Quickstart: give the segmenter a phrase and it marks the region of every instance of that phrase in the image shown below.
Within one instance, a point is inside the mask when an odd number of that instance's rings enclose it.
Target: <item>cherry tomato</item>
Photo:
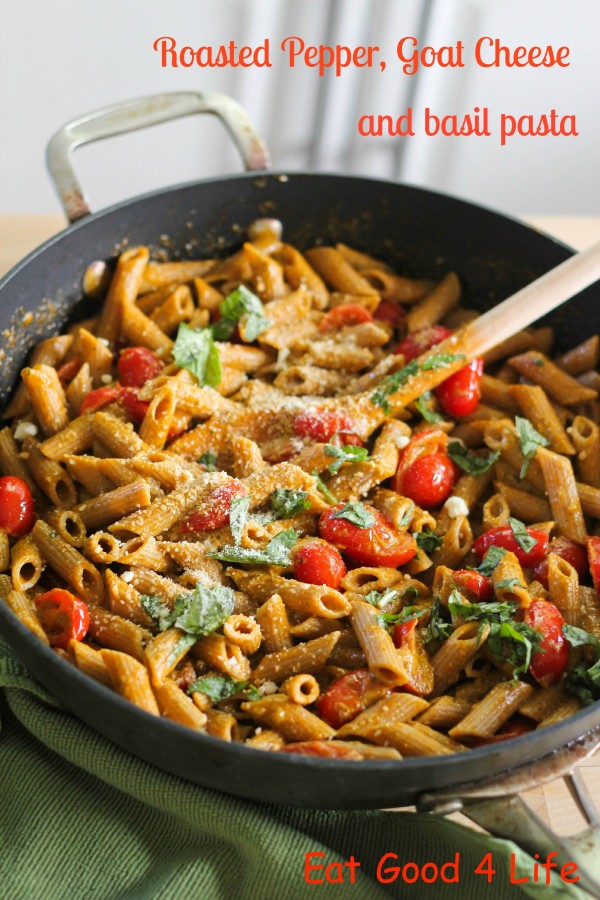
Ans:
[[[402,354],[406,363],[416,358],[451,335],[452,331],[440,325],[433,325],[416,332],[411,333],[401,341],[394,351],[395,354]]]
[[[298,415],[293,422],[294,433],[302,437],[307,437],[322,443],[326,443],[336,434],[342,432],[347,433],[356,431],[356,424],[350,416],[344,413],[322,407],[305,411]]]
[[[539,647],[540,652],[534,653],[529,669],[530,674],[544,687],[548,687],[558,681],[567,667],[569,656],[569,645],[563,634],[564,619],[557,607],[552,603],[543,599],[535,599],[524,613],[524,622],[544,636]]]
[[[136,424],[141,424],[150,405],[149,401],[138,400],[138,389],[133,387],[125,387],[120,389],[119,394],[119,399],[123,406],[128,417]]]
[[[364,442],[359,435],[353,432],[339,432],[332,437],[330,441],[331,444],[337,447],[350,446],[364,446]]]
[[[91,391],[86,394],[82,402],[79,410],[80,414],[95,412],[118,399],[120,395],[120,389],[113,387],[102,387]]]
[[[327,758],[340,758],[356,760],[360,760],[365,759],[363,755],[353,748],[339,743],[332,745],[330,741],[324,740],[309,741],[292,743],[281,748],[283,752],[308,756]]]
[[[452,581],[456,588],[468,598],[471,602],[488,602],[492,597],[493,591],[491,583],[489,579],[480,573],[472,570],[465,569],[463,570],[458,570],[454,572]]]
[[[336,548],[324,542],[314,541],[301,547],[295,555],[293,562],[293,577],[297,580],[305,583],[328,586],[337,590],[347,570],[341,555]]]
[[[406,316],[406,309],[398,302],[384,299],[379,304],[373,315],[376,320],[385,322],[394,328],[398,328]]]
[[[334,308],[327,312],[319,324],[319,330],[323,332],[336,330],[348,326],[352,326],[373,321],[373,317],[369,311],[364,307],[357,304],[343,304]]]
[[[73,358],[61,364],[57,369],[57,374],[61,383],[66,384],[72,380],[79,370],[82,364],[82,359],[79,357],[73,357]]]
[[[589,562],[589,566],[593,581],[594,587],[597,593],[600,593],[600,537],[592,536],[587,538],[587,549]]]
[[[580,578],[584,578],[588,571],[588,556],[585,549],[582,545],[576,543],[565,537],[559,536],[551,541],[548,549],[548,553],[555,553],[574,567]],[[535,578],[548,590],[548,558],[547,556],[535,566],[534,570]]]
[[[364,507],[376,518],[374,524],[367,528],[362,528],[343,518],[336,517],[335,513],[343,508],[344,504],[339,504],[322,512],[319,522],[319,529],[321,537],[337,546],[353,560],[360,564],[365,565],[398,567],[406,563],[416,555],[417,549],[416,543],[412,535],[395,527],[386,517],[377,510],[369,506]]]
[[[41,624],[48,637],[51,646],[65,648],[70,640],[82,640],[87,633],[89,626],[89,614],[87,605],[69,591],[58,588],[54,588],[48,592],[35,596],[34,599]]]
[[[369,706],[389,693],[391,689],[375,678],[367,667],[353,671],[342,676],[332,683],[320,696],[316,703],[316,707],[318,714],[323,720],[336,729],[352,719]]]
[[[239,481],[233,479],[216,488],[211,493],[201,509],[186,520],[182,526],[182,532],[191,532],[205,530],[214,530],[226,526],[229,522],[229,517],[232,501],[237,498],[249,494],[248,488]]]
[[[508,719],[495,735],[484,738],[479,738],[474,741],[469,742],[469,746],[481,746],[511,739],[530,732],[534,730],[536,726],[535,722],[519,714],[515,714]]]
[[[403,475],[401,493],[412,500],[423,509],[430,509],[438,507],[447,499],[451,492],[455,481],[455,468],[449,457],[443,453],[434,453],[418,458]]]
[[[502,548],[515,554],[521,566],[533,566],[548,554],[548,536],[546,532],[530,528],[526,529],[528,534],[535,539],[536,543],[530,551],[523,550],[515,539],[511,526],[507,525],[492,528],[480,535],[473,544],[473,548],[479,559],[483,559],[489,547],[494,546]]]
[[[417,628],[418,623],[417,619],[412,619],[405,622],[395,624],[392,637],[407,676],[406,684],[401,685],[400,690],[419,695],[428,695],[434,690],[434,671],[424,646],[423,640]]]
[[[443,382],[435,389],[435,393],[442,410],[449,415],[455,417],[465,416],[474,411],[481,397],[480,385],[483,372],[484,361],[482,357],[478,357]]]
[[[121,352],[118,363],[118,370],[120,381],[124,386],[141,387],[148,381],[156,377],[164,369],[164,364],[158,356],[146,347],[137,346],[125,349]]]
[[[34,507],[34,501],[29,487],[25,481],[18,477],[9,475],[0,477],[0,531],[17,538],[28,532],[33,526],[36,519]]]

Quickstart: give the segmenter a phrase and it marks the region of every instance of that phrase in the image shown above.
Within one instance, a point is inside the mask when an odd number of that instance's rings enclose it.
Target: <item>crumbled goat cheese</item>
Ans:
[[[108,347],[110,346],[110,343],[108,339],[101,337],[100,337],[96,339],[105,346]]]
[[[36,425],[32,423],[23,421],[18,424],[15,430],[14,435],[14,440],[22,441],[25,437],[30,436],[35,436],[38,430]]]
[[[121,577],[126,583],[130,583],[133,579],[135,574],[131,571],[126,571],[121,574]]]
[[[103,374],[100,379],[103,384],[110,384],[113,380],[111,375],[109,374]]]
[[[401,450],[405,448],[410,442],[410,438],[405,435],[401,435],[396,437],[395,441],[397,448]]]
[[[263,695],[267,695],[277,693],[278,689],[277,684],[271,681],[265,681],[262,685],[258,687],[258,691]]]
[[[469,508],[464,500],[459,497],[452,496],[445,502],[444,507],[451,518],[456,518],[460,516],[468,516],[469,512]]]

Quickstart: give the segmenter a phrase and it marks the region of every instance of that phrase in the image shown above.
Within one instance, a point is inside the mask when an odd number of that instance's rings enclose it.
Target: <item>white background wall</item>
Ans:
[[[269,143],[276,166],[358,172],[401,179],[456,194],[514,213],[599,213],[600,117],[597,112],[600,83],[600,0],[175,0],[168,4],[161,0],[0,0],[0,212],[57,212],[59,207],[43,166],[45,142],[60,124],[82,113],[125,98],[174,90],[221,90],[241,101]],[[153,188],[237,169],[239,165],[218,121],[194,118],[80,149],[75,163],[95,208]],[[315,70],[286,68],[284,56],[273,53],[273,69],[161,69],[152,41],[167,33],[181,44],[259,43],[268,36],[276,48],[284,35],[299,34],[309,43],[378,44],[389,63],[385,73],[363,69],[321,79]],[[466,113],[476,105],[488,105],[493,112],[542,113],[552,108],[577,115],[579,138],[519,138],[502,149],[497,138],[360,138],[355,130],[358,115],[369,112],[399,115],[411,101],[416,109],[427,106],[442,112]],[[509,44],[570,45],[572,66],[556,70],[480,69],[472,64],[458,70],[426,69],[418,80],[405,76],[394,62],[394,48],[401,35],[422,33],[423,41],[442,45],[462,39],[469,48],[479,34],[497,36]]]

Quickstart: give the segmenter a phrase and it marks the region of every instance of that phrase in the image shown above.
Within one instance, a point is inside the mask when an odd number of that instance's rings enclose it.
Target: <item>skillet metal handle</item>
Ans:
[[[595,898],[600,898],[600,815],[576,766],[582,760],[591,756],[600,746],[600,728],[596,728],[573,743],[528,766],[517,769],[504,776],[495,777],[482,782],[463,785],[452,791],[440,791],[421,795],[417,804],[418,811],[444,815],[459,811],[494,835],[512,840],[531,855],[538,854],[539,863],[551,860],[555,872],[568,862],[577,864],[578,886]],[[558,778],[563,777],[588,827],[571,838],[558,835],[518,796],[522,792]]]
[[[86,196],[76,176],[71,160],[72,150],[81,145],[198,113],[209,113],[219,117],[228,130],[248,171],[263,170],[270,166],[268,150],[241,106],[230,97],[216,92],[175,92],[134,99],[108,106],[67,123],[49,141],[46,155],[48,167],[68,219],[73,222],[89,214],[91,210]]]

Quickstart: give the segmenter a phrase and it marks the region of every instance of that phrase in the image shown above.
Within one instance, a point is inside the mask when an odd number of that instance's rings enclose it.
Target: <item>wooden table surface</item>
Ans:
[[[38,215],[0,215],[0,276],[29,252],[45,240],[66,226],[62,216]],[[525,797],[538,814],[560,834],[575,834],[584,825],[583,820],[562,780],[558,780],[527,793]],[[553,235],[579,250],[600,241],[600,217],[583,216],[579,217],[563,216],[523,216],[524,220],[543,231]],[[582,774],[589,791],[600,810],[600,753],[583,765]]]

